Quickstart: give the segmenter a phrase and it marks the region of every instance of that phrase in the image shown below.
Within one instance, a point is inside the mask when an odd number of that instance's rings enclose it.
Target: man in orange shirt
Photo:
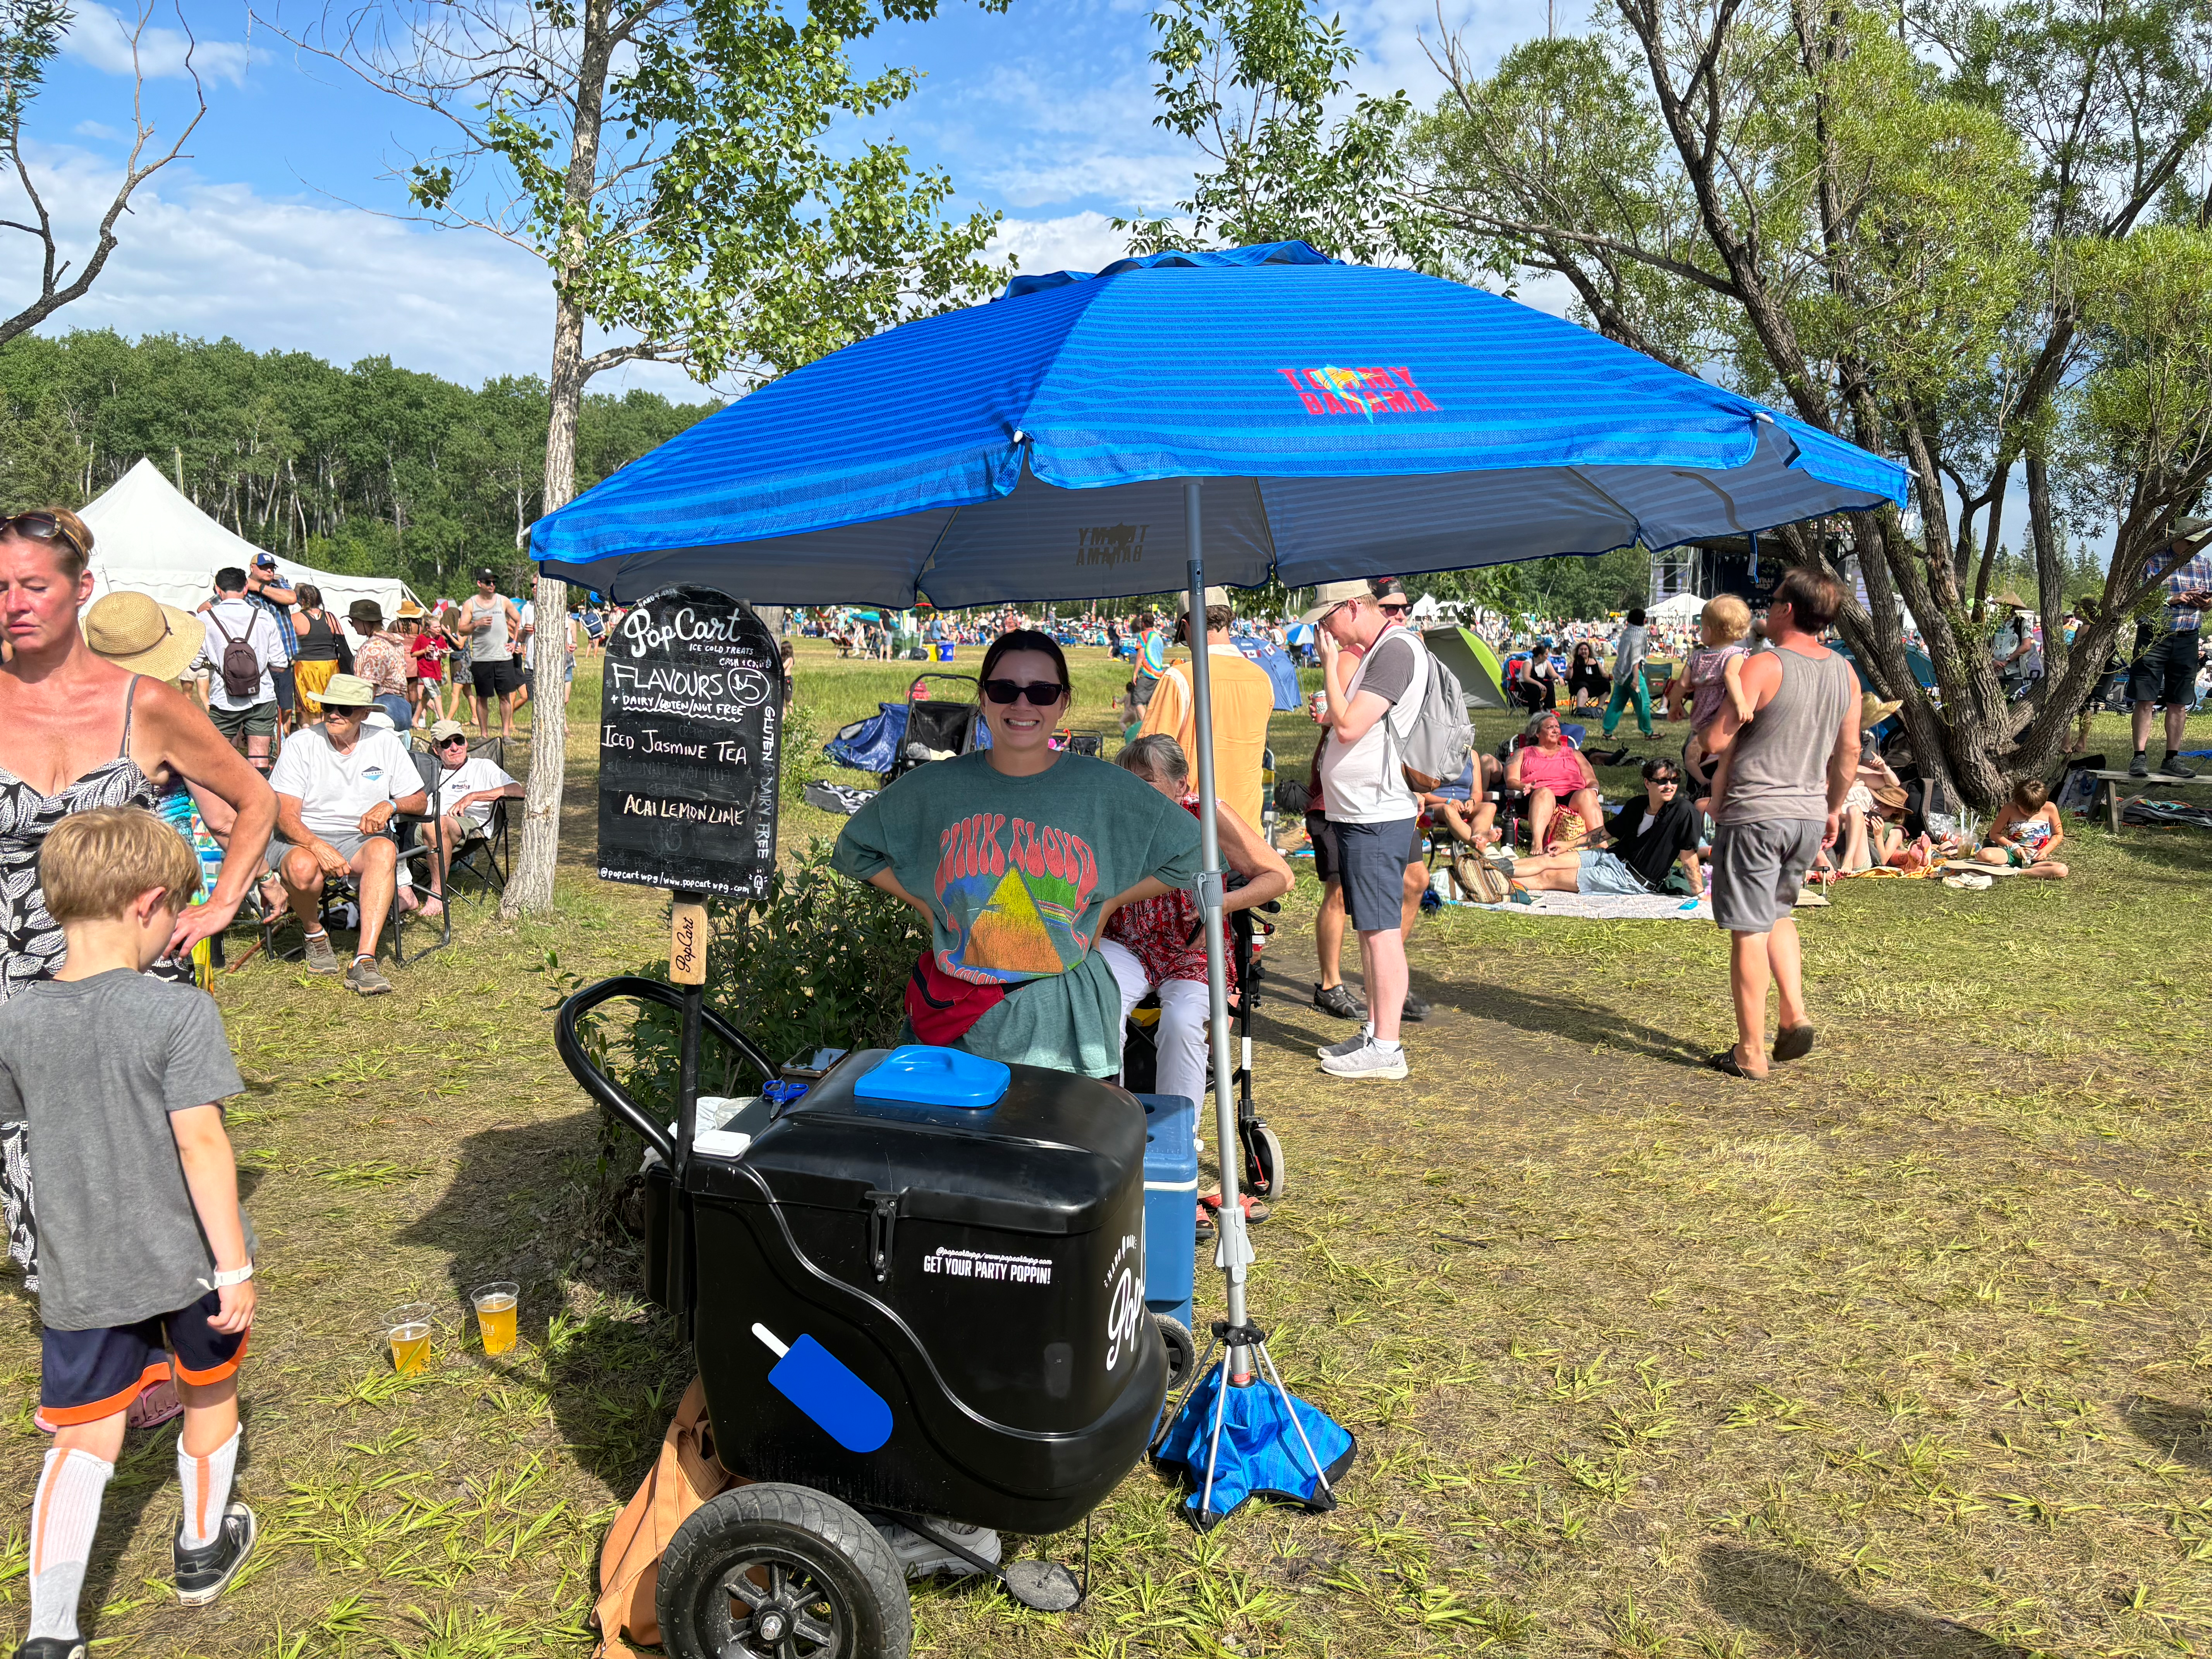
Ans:
[[[1220,801],[1255,830],[1261,823],[1262,806],[1262,760],[1273,702],[1273,685],[1266,671],[1243,656],[1233,642],[1230,630],[1234,616],[1228,589],[1211,586],[1205,591],[1206,647],[1208,654],[1216,787]],[[1199,771],[1191,663],[1179,660],[1165,669],[1146,709],[1139,735],[1165,734],[1174,738],[1190,761],[1194,781]],[[1188,642],[1188,593],[1178,595],[1178,641]]]

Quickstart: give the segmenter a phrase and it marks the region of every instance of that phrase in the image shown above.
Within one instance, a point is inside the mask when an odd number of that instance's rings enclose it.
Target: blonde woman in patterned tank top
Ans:
[[[91,532],[73,513],[52,508],[0,519],[0,619],[10,654],[0,669],[0,1002],[25,983],[52,977],[64,959],[61,933],[47,914],[37,882],[37,855],[46,832],[71,811],[131,804],[148,807],[179,779],[228,805],[234,817],[226,858],[212,894],[179,915],[169,954],[179,956],[228,926],[259,867],[275,818],[275,799],[265,782],[168,680],[181,670],[175,625],[154,602],[109,607],[120,621],[98,626],[106,655],[90,644],[77,619],[92,598]],[[25,1269],[27,1288],[35,1288],[35,1233],[21,1122],[0,1124],[0,1209],[4,1209],[10,1254]]]

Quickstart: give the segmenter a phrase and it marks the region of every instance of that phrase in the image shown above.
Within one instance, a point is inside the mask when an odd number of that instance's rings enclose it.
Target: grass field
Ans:
[[[2074,834],[2075,880],[1960,893],[1924,883],[1850,883],[1805,925],[1820,1051],[1763,1086],[1720,1078],[1694,1062],[1727,1040],[1723,941],[1686,922],[1592,924],[1451,910],[1423,924],[1410,954],[1434,1017],[1409,1031],[1410,1081],[1360,1086],[1320,1077],[1310,1048],[1344,1032],[1310,1006],[1311,877],[1287,904],[1255,1060],[1261,1101],[1286,1146],[1293,1188],[1256,1238],[1254,1303],[1295,1386],[1354,1429],[1361,1453],[1332,1516],[1251,1510],[1204,1539],[1177,1518],[1177,1495],[1139,1470],[1102,1508],[1091,1603],[1072,1616],[1029,1614],[975,1586],[917,1590],[917,1650],[942,1659],[1506,1653],[1968,1659],[2212,1651],[2212,1334],[2202,907],[2212,848],[2188,831]],[[596,665],[580,665],[559,917],[513,927],[468,908],[452,951],[392,971],[398,994],[374,1002],[258,958],[218,990],[249,1090],[230,1119],[264,1248],[240,1486],[267,1528],[255,1567],[215,1609],[179,1611],[166,1587],[176,1501],[171,1434],[135,1437],[112,1486],[87,1598],[96,1650],[127,1655],[465,1656],[580,1653],[599,1537],[646,1467],[690,1369],[668,1327],[641,1303],[635,1249],[590,1223],[594,1118],[551,1051],[549,1012],[565,988],[665,955],[662,896],[589,876]],[[1,1627],[21,1631],[38,1370],[36,1307],[18,1294],[0,1328]],[[909,667],[839,664],[808,643],[799,709],[812,740],[904,688]],[[435,1364],[421,1379],[395,1380],[381,1350],[380,1311],[420,1294],[446,1309]],[[461,1321],[465,1290],[492,1277],[523,1282],[524,1348],[487,1362]],[[1121,673],[1079,653],[1078,724],[1105,731]],[[789,805],[787,848],[837,821]],[[1302,765],[1311,728],[1279,720],[1276,750]],[[793,747],[790,779],[838,775]]]

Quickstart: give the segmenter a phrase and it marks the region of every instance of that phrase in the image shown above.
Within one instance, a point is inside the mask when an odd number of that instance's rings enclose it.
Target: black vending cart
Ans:
[[[766,1082],[780,1071],[739,1027],[704,1006],[708,896],[764,899],[773,866],[780,714],[775,642],[749,609],[717,592],[684,586],[654,594],[627,616],[610,640],[601,726],[600,874],[673,889],[671,982],[627,975],[580,990],[558,1012],[556,1045],[580,1085],[647,1141],[648,1291],[681,1322],[696,1354],[719,1456],[744,1482],[695,1511],[676,1534],[659,1573],[658,1617],[670,1653],[700,1659],[903,1659],[912,1627],[895,1536],[914,1537],[1000,1580],[1030,1606],[1070,1607],[1079,1595],[1066,1570],[1031,1560],[1001,1568],[994,1533],[1047,1534],[1083,1519],[1143,1455],[1164,1401],[1166,1360],[1144,1304],[1144,1115],[1121,1091],[1093,1080],[921,1045],[845,1054],[794,1101],[757,1101],[703,1132],[698,1120],[699,1057],[707,1038],[729,1046]],[[593,1009],[621,998],[669,1006],[681,1018],[676,1121],[656,1122],[592,1060],[578,1026]]]

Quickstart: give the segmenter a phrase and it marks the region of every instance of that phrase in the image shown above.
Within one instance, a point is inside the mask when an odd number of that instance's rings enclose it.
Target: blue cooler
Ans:
[[[949,642],[939,642],[936,648],[936,660],[941,664],[950,664],[955,661],[955,646]]]
[[[1182,1097],[1137,1096],[1146,1115],[1146,1141],[1144,1158],[1146,1306],[1152,1313],[1167,1315],[1192,1329],[1194,1261],[1194,1235],[1199,1176],[1194,1103]]]

